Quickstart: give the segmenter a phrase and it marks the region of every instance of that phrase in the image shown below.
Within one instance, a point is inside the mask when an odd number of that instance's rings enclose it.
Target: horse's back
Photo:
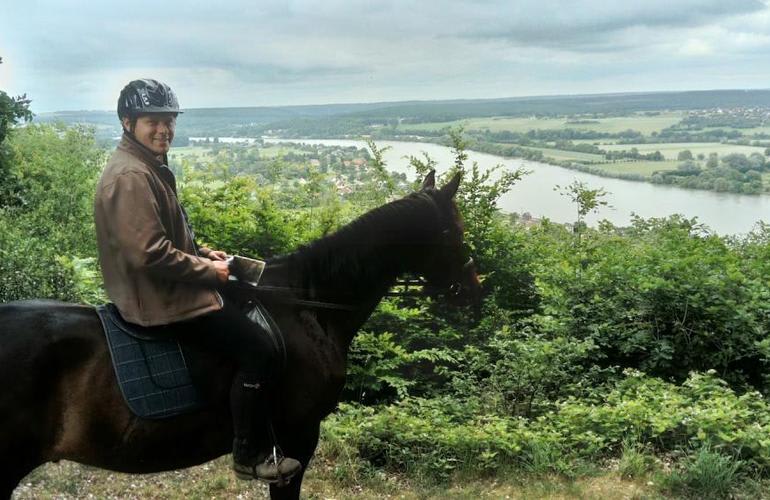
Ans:
[[[92,350],[100,342],[98,318],[93,307],[51,300],[26,300],[0,304],[0,357],[19,355],[18,350],[39,350],[47,346],[55,347],[61,354],[61,349],[69,350],[67,346],[79,347],[69,354],[75,355],[89,343]]]

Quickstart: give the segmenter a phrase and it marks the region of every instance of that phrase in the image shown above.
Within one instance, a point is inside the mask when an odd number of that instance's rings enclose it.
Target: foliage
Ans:
[[[31,101],[24,95],[12,97],[5,92],[0,90],[0,207],[16,203],[16,172],[10,168],[13,161],[13,155],[7,146],[7,139],[13,128],[18,122],[29,122],[33,116],[29,108]],[[2,64],[2,58],[0,58],[0,64]]]
[[[7,145],[15,161],[9,170],[16,181],[16,203],[0,207],[0,301],[34,298],[49,298],[90,303],[100,302],[103,297],[100,276],[96,269],[95,237],[92,219],[92,204],[94,187],[105,158],[104,152],[95,147],[92,131],[81,127],[64,127],[60,125],[31,125],[16,131]]]
[[[693,221],[672,218],[660,220],[635,220],[632,227],[621,230],[606,224],[601,231],[585,232],[581,252],[573,252],[566,244],[569,240],[563,230],[545,226],[529,232],[544,253],[536,274],[541,306],[538,316],[546,320],[543,324],[549,334],[577,339],[591,339],[603,355],[596,360],[605,366],[615,365],[637,367],[650,373],[683,380],[691,370],[716,369],[732,382],[750,382],[759,388],[763,371],[757,344],[765,338],[767,310],[765,266],[757,261],[748,261],[723,239],[703,233]]]
[[[564,187],[556,185],[554,189],[574,203],[577,210],[577,219],[575,225],[576,231],[579,237],[584,225],[585,216],[592,212],[597,212],[599,207],[610,206],[606,200],[602,199],[609,194],[603,188],[589,189],[583,181],[576,180]]]
[[[95,239],[92,218],[93,195],[96,183],[106,161],[106,153],[95,146],[93,130],[79,126],[71,127],[57,125],[30,125],[18,131],[9,145],[15,158],[12,170],[18,181],[18,194],[19,206],[8,208],[8,214],[16,217],[17,223],[24,225],[36,236],[45,236],[49,244],[62,250],[73,250],[84,256],[95,256]]]
[[[297,244],[298,218],[296,214],[287,213],[278,209],[273,200],[270,188],[259,188],[253,179],[241,175],[225,182],[216,182],[208,175],[202,174],[198,176],[191,175],[181,188],[181,198],[194,222],[194,226],[199,243],[234,254],[260,258],[264,258],[287,252]]]
[[[597,349],[591,341],[576,342],[565,338],[547,339],[534,335],[515,335],[505,326],[497,331],[486,346],[467,348],[465,369],[457,371],[454,382],[458,394],[472,394],[473,386],[477,387],[486,406],[503,415],[535,416],[553,408],[555,402],[570,396],[584,395],[602,381],[601,372],[593,366],[591,359],[596,356]]]
[[[383,155],[390,147],[379,148],[371,138],[367,138],[366,142],[369,149],[372,153],[372,158],[371,165],[374,174],[374,178],[371,184],[371,189],[375,194],[374,200],[375,207],[388,201],[394,196],[396,186],[386,169],[386,163],[383,158]]]
[[[364,478],[383,470],[409,473],[430,482],[442,482],[461,472],[487,476],[515,469],[537,474],[575,475],[588,463],[618,457],[620,474],[639,478],[655,469],[652,455],[684,456],[668,483],[669,490],[697,496],[708,487],[725,493],[747,471],[766,477],[770,468],[770,410],[763,392],[770,390],[767,367],[770,362],[770,227],[761,224],[747,237],[721,238],[690,219],[635,219],[623,229],[604,222],[596,229],[581,226],[577,236],[567,227],[547,221],[526,225],[499,213],[496,202],[525,172],[484,172],[475,164],[467,167],[465,149],[475,139],[452,130],[455,160],[450,170],[464,172],[457,199],[465,221],[465,237],[484,280],[486,294],[479,320],[426,297],[401,297],[384,299],[351,345],[344,403],[324,428],[326,452]],[[182,155],[171,163],[179,178],[181,198],[190,215],[200,243],[232,253],[263,257],[284,253],[341,226],[374,204],[373,188],[382,201],[416,187],[404,177],[386,173],[380,149],[371,146],[373,158],[358,150],[294,146],[273,157],[263,148],[219,144],[194,157]],[[0,301],[45,297],[87,303],[104,301],[96,260],[91,213],[93,187],[106,158],[89,128],[32,125],[14,130],[3,145],[10,154],[16,204],[0,206]],[[575,184],[563,188],[576,205],[578,221],[604,204],[603,191]],[[757,157],[727,157],[705,170],[758,166]],[[419,179],[437,164],[426,156],[409,160]]]
[[[374,407],[344,404],[325,428],[325,439],[339,450],[354,454],[369,463],[395,471],[410,472],[435,480],[445,480],[454,472],[471,465],[479,472],[494,472],[516,467],[542,472],[553,471],[567,474],[584,459],[594,460],[614,455],[624,442],[628,448],[628,436],[638,436],[637,453],[648,446],[658,450],[678,450],[704,446],[727,456],[740,457],[730,463],[766,470],[770,467],[770,421],[768,403],[757,393],[736,394],[712,374],[693,374],[684,385],[679,386],[632,371],[611,389],[581,399],[567,398],[554,410],[530,420],[483,412],[477,405],[454,398],[406,399],[394,405]],[[627,468],[638,474],[652,467],[649,458],[639,457]],[[703,459],[697,466],[704,470],[708,465]],[[625,461],[631,460],[626,447]]]
[[[74,293],[75,277],[72,269],[60,265],[55,254],[44,238],[31,237],[15,227],[11,219],[0,213],[0,303],[23,299],[46,298],[75,301],[79,299]]]

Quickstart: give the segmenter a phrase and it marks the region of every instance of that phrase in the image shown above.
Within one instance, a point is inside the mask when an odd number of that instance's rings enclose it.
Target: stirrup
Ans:
[[[272,453],[260,465],[259,463],[254,466],[254,477],[277,487],[283,487],[289,484],[290,480],[301,470],[302,466],[297,460],[285,457],[279,446],[273,446]],[[261,475],[257,472],[260,466],[266,466],[275,469],[276,477],[269,475]],[[284,470],[282,471],[282,464]]]
[[[238,479],[247,480],[251,480],[256,479],[278,487],[286,486],[295,475],[302,470],[302,466],[300,462],[295,459],[285,457],[279,447],[275,446],[272,453],[263,460],[257,460],[249,464],[240,463],[233,460],[233,471]]]

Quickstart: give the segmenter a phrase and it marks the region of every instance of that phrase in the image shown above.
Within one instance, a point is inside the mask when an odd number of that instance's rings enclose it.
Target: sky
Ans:
[[[0,12],[0,89],[12,95],[27,93],[35,113],[63,110],[113,110],[121,88],[132,79],[150,77],[165,81],[177,92],[182,108],[257,106],[504,97],[679,90],[770,88],[770,0],[433,0],[405,1],[281,0],[206,1],[184,0],[114,2],[31,0],[4,0]]]

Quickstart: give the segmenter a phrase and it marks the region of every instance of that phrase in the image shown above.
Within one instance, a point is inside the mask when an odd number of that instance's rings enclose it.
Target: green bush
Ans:
[[[634,450],[654,449],[660,452],[674,451],[695,446],[712,446],[715,451],[737,457],[744,463],[762,471],[770,470],[770,406],[757,392],[738,395],[713,374],[693,374],[681,387],[631,370],[614,388],[591,398],[568,398],[555,409],[535,418],[503,417],[485,412],[473,402],[449,398],[428,399],[408,398],[396,404],[373,407],[345,404],[324,424],[324,439],[373,465],[400,472],[413,473],[432,480],[445,480],[454,472],[469,468],[479,474],[498,472],[507,468],[516,467],[539,473],[552,472],[567,474],[582,460],[596,460],[616,455],[625,445],[625,468],[638,474],[649,465],[646,455],[632,459],[628,439],[637,439]]]
[[[96,303],[102,301],[101,280],[96,267],[96,245],[92,214],[94,186],[105,160],[105,153],[96,147],[91,130],[80,127],[66,127],[59,125],[31,125],[15,131],[7,145],[12,153],[13,163],[9,166],[17,182],[15,189],[18,203],[0,208],[0,302],[23,299],[46,298],[77,302]]]
[[[753,266],[726,240],[700,233],[698,227],[676,217],[662,220],[636,220],[633,227],[623,230],[606,225],[599,231],[587,231],[580,242],[570,240],[563,230],[546,225],[529,233],[543,256],[535,273],[540,309],[537,314],[547,335],[593,341],[602,354],[594,359],[605,366],[635,367],[648,373],[683,381],[690,371],[718,370],[731,383],[739,385],[749,383],[760,389],[764,372],[758,343],[766,338],[770,274],[745,270]]]

